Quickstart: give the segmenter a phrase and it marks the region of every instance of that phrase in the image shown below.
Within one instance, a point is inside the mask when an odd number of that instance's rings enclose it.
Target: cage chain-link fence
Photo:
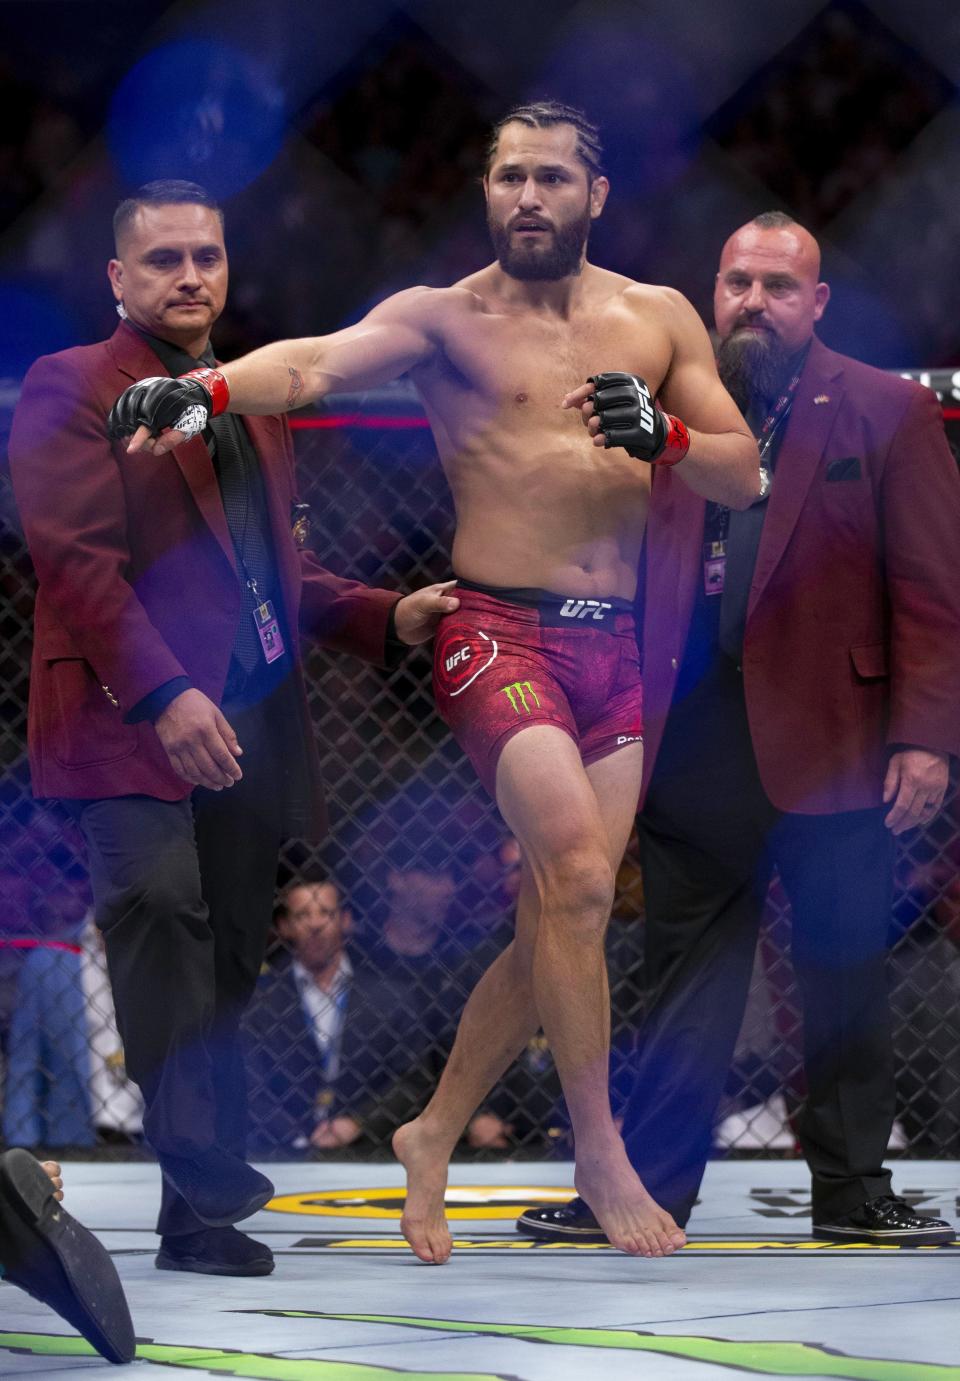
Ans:
[[[518,876],[517,846],[431,705],[429,652],[418,649],[389,672],[312,650],[307,657],[308,688],[331,805],[331,829],[320,847],[293,840],[283,849],[277,886],[330,879],[339,890],[351,972],[341,971],[331,991],[305,1003],[292,962],[290,930],[279,919],[247,1025],[254,1149],[263,1154],[376,1154],[388,1145],[391,1130],[422,1106],[439,1072],[466,994],[510,933]],[[57,1148],[88,1147],[126,1155],[139,1145],[139,1096],[126,1080],[89,904],[81,841],[58,806],[31,799],[25,749],[33,580],[5,468],[0,479],[0,618],[4,640],[0,662],[0,862],[4,904],[0,922],[0,1036],[3,1058],[3,1134],[8,1143]],[[312,547],[337,573],[404,590],[448,577],[453,509],[428,431],[400,394],[387,415],[360,411],[347,399],[351,419],[307,418],[297,434],[301,497],[313,511]],[[955,783],[945,810],[932,825],[907,837],[899,850],[891,961],[899,1101],[894,1148],[908,1154],[947,1157],[960,1155],[960,817]],[[748,1009],[717,1128],[718,1151],[794,1153],[793,1119],[802,1100],[801,1019],[789,958],[789,905],[774,881]],[[492,1153],[569,1154],[568,1126],[548,1047],[538,1035],[471,1124],[462,1149]],[[612,1097],[618,1108],[629,1090],[631,1053],[644,1002],[642,881],[632,842],[621,870],[608,946],[613,1012]],[[314,1034],[331,1023],[341,1034],[330,1044]]]

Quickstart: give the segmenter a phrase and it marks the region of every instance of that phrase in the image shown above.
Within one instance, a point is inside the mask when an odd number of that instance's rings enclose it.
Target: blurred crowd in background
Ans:
[[[36,355],[104,337],[115,321],[105,273],[113,205],[151,176],[189,177],[208,185],[225,205],[232,276],[230,302],[213,340],[224,360],[277,337],[325,332],[356,318],[384,294],[417,282],[447,284],[490,259],[479,184],[490,123],[515,101],[543,94],[580,104],[603,126],[613,192],[590,251],[597,263],[684,291],[707,318],[718,249],[732,229],[760,211],[783,207],[819,236],[834,297],[822,334],[827,344],[887,368],[960,365],[960,247],[955,206],[960,170],[960,15],[926,0],[788,0],[781,4],[597,0],[449,5],[440,0],[363,0],[349,7],[285,0],[126,1],[125,5],[14,2],[0,6],[0,434],[5,433],[20,376]],[[332,842],[321,858],[294,843],[285,851],[274,940],[248,1022],[254,1144],[262,1154],[376,1152],[430,1092],[469,988],[512,923],[516,848],[469,779],[428,704],[426,660],[415,658],[391,676],[313,659],[334,724],[327,773],[336,797]],[[32,587],[5,474],[0,489],[0,766],[0,895],[0,1059],[7,1144],[139,1147],[139,1097],[126,1080],[77,840],[64,817],[28,799],[23,736]],[[960,1155],[960,826],[956,797],[934,832],[902,853],[892,937],[901,1145],[912,1154]],[[397,437],[367,438],[353,471],[352,439],[325,437],[322,464],[316,446],[300,461],[323,494],[324,559],[341,572],[392,584],[444,578],[451,517],[435,465],[416,450],[398,459]],[[801,1097],[799,1022],[789,976],[783,906],[774,891],[748,1014],[718,1131],[718,1148],[794,1150],[790,1119]],[[549,1053],[538,1037],[469,1127],[467,1150],[569,1155],[568,1129]],[[613,1100],[627,1094],[630,1045],[642,1004],[642,888],[628,850],[609,942],[614,1009]]]
[[[466,996],[510,936],[519,881],[519,849],[511,836],[502,834],[452,860],[445,850],[426,843],[414,860],[405,847],[387,847],[357,890],[370,900],[362,913],[335,877],[287,875],[278,895],[270,946],[245,1023],[251,1150],[262,1158],[387,1154],[392,1131],[424,1107],[446,1058]],[[142,1146],[142,1106],[137,1089],[126,1077],[102,950],[78,866],[74,879],[56,878],[28,904],[22,877],[8,871],[1,880],[6,906],[0,930],[0,1107],[4,1143],[66,1152],[92,1150],[135,1155]],[[899,1110],[891,1150],[918,1156],[960,1156],[960,848],[926,866],[906,864],[890,936]],[[805,1094],[801,1069],[802,1028],[789,962],[789,934],[775,886],[758,955],[750,1002],[715,1133],[716,1153],[797,1153],[793,1122]],[[538,1034],[470,1122],[461,1152],[570,1157],[570,1126],[550,1052]],[[612,1004],[611,1095],[617,1112],[630,1092],[631,1054],[644,1003],[642,884],[628,850],[607,942]],[[68,828],[63,847],[76,846]]]
[[[548,14],[529,4],[443,6],[430,0],[367,0],[349,10],[292,0],[229,6],[217,0],[132,0],[124,5],[11,2],[0,8],[0,69],[6,114],[0,132],[0,290],[11,333],[0,374],[15,378],[37,352],[104,335],[113,308],[98,266],[110,255],[109,210],[127,190],[155,176],[187,176],[211,187],[226,205],[235,286],[216,341],[223,359],[278,336],[318,333],[353,319],[385,292],[418,282],[448,283],[487,261],[489,252],[478,186],[489,124],[517,99],[546,94],[584,106],[603,129],[614,192],[595,237],[595,258],[636,278],[678,286],[706,313],[717,250],[731,230],[760,209],[785,208],[819,236],[834,294],[826,342],[881,366],[938,366],[960,361],[960,250],[952,225],[956,179],[960,18],[923,0],[790,0],[763,13],[746,2],[635,5],[615,0],[557,0]]]

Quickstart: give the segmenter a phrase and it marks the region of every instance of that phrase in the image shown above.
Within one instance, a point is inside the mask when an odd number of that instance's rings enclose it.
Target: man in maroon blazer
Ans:
[[[829,298],[814,237],[782,213],[766,213],[734,234],[723,249],[715,296],[719,373],[757,435],[768,497],[741,514],[704,502],[668,471],[655,472],[648,526],[644,633],[645,763],[639,831],[647,910],[647,954],[653,1001],[640,1036],[636,1083],[623,1130],[631,1161],[656,1199],[684,1225],[693,1207],[711,1145],[711,1128],[742,1018],[766,889],[775,865],[793,905],[793,962],[803,998],[808,1098],[797,1129],[812,1175],[813,1235],[830,1240],[920,1244],[952,1241],[949,1224],[915,1212],[893,1192],[883,1161],[895,1109],[885,956],[891,909],[893,836],[933,819],[945,796],[949,756],[960,754],[960,581],[960,482],[934,393],[827,350],[813,334]],[[520,1230],[556,1240],[599,1240],[596,1225],[581,1199],[562,1208],[524,1213]]]
[[[272,1197],[272,1184],[243,1161],[246,1112],[238,1026],[259,970],[271,914],[279,845],[290,835],[316,836],[325,828],[319,769],[300,665],[299,634],[381,664],[394,644],[426,641],[440,615],[458,607],[443,585],[404,598],[332,575],[295,542],[290,523],[296,483],[290,433],[283,417],[231,418],[162,458],[131,456],[107,438],[106,417],[117,396],[134,380],[214,363],[208,337],[224,305],[228,278],[222,214],[203,189],[191,183],[151,183],[118,207],[109,276],[122,321],[112,339],[38,360],[26,376],[9,446],[15,492],[39,582],[29,714],[30,761],[35,795],[63,798],[86,834],[98,924],[104,933],[127,1067],[145,1094],[145,1130],[164,1171],[158,1267],[223,1274],[265,1274],[273,1268],[271,1253],[232,1226]]]

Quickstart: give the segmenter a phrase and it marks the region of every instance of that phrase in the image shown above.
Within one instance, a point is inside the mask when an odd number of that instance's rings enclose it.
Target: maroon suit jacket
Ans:
[[[785,811],[820,814],[879,806],[889,751],[898,744],[960,754],[960,477],[945,437],[939,404],[932,391],[835,353],[813,339],[778,458],[750,594],[742,666],[750,730],[763,787],[774,805]],[[657,469],[648,522],[644,627],[645,753],[643,795],[649,785],[686,642],[698,582],[702,579],[703,500],[690,491],[676,472]],[[828,478],[831,463],[844,460],[840,470],[859,470],[859,478]]]
[[[134,380],[168,373],[140,335],[123,323],[110,340],[41,358],[29,369],[14,419],[9,448],[14,489],[38,580],[28,730],[33,790],[38,797],[99,798],[139,793],[165,800],[184,799],[192,788],[174,773],[150,723],[125,724],[124,717],[147,693],[183,674],[213,701],[220,703],[241,607],[241,583],[211,457],[200,437],[163,456],[125,455],[125,443],[107,440],[106,415],[119,394]],[[339,578],[293,544],[290,509],[295,493],[293,448],[286,420],[276,416],[243,419],[262,465],[286,622],[329,647],[382,663],[389,611],[399,596]],[[313,797],[313,830],[321,831],[324,819],[316,750],[295,646]]]

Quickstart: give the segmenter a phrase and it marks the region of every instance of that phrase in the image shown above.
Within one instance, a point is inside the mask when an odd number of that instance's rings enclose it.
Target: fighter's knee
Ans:
[[[607,858],[598,851],[569,851],[561,858],[555,860],[545,873],[543,903],[544,915],[568,917],[582,924],[604,927],[613,905],[615,876]]]

